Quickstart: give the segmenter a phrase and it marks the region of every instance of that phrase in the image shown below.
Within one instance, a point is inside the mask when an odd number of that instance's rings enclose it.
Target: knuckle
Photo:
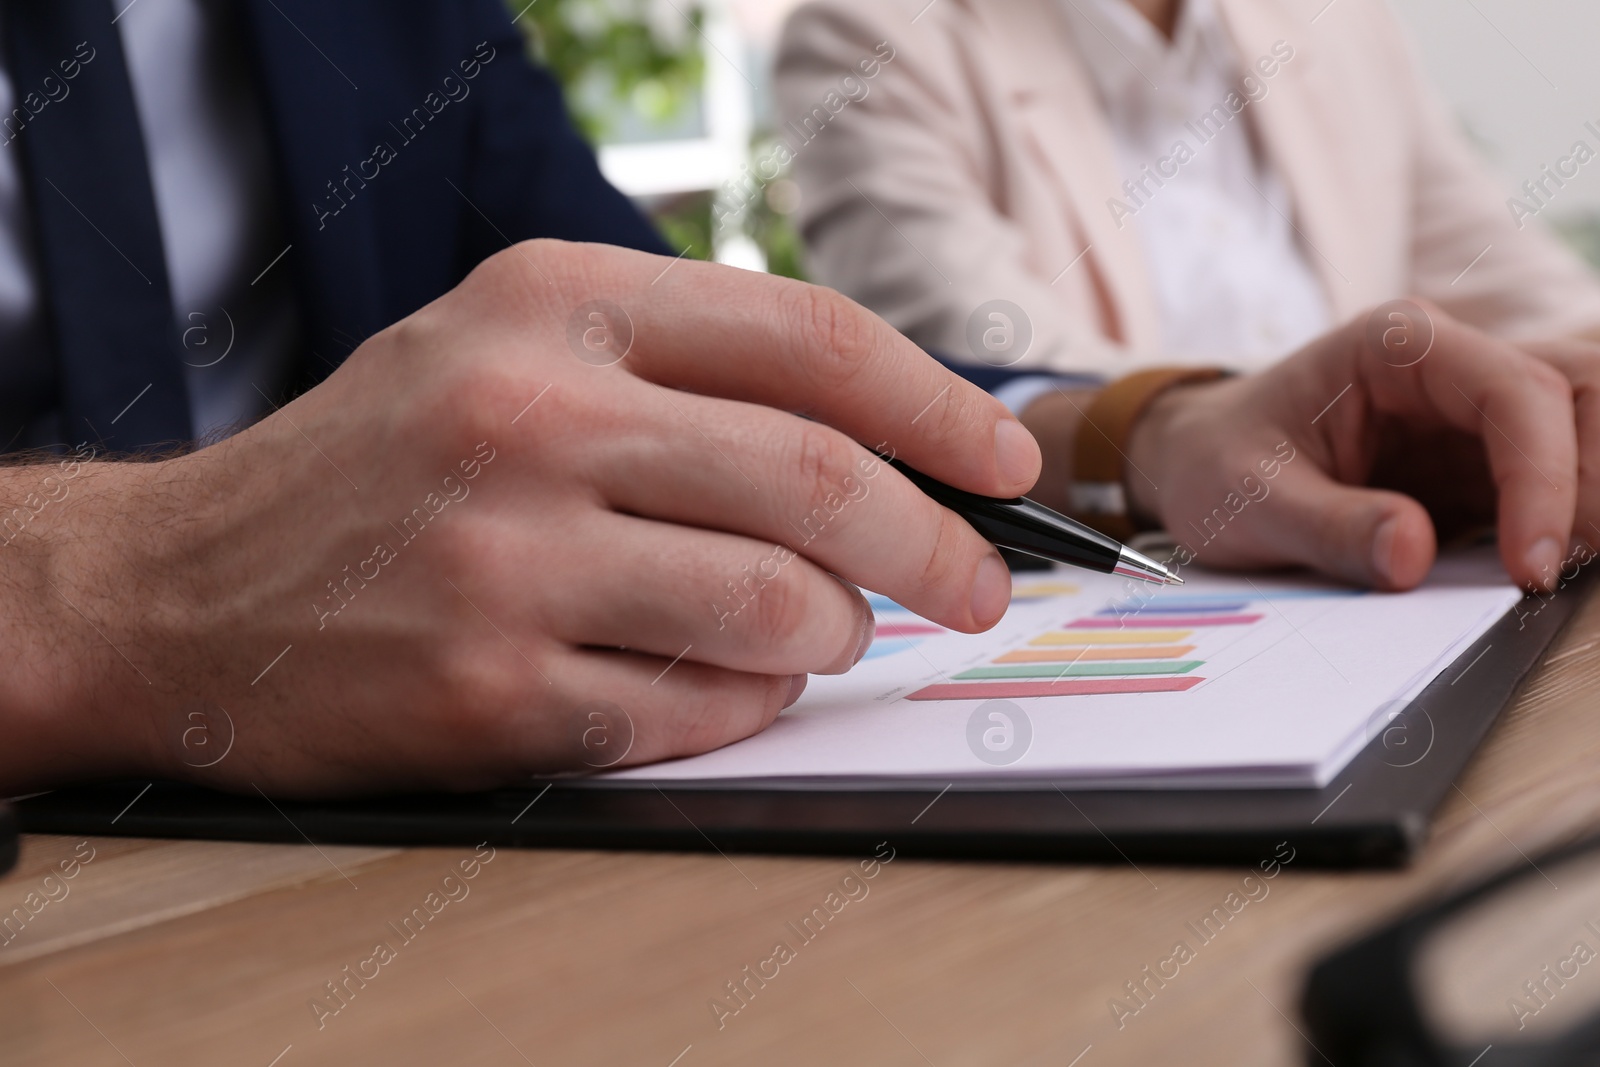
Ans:
[[[925,425],[923,435],[931,445],[938,446],[957,442],[970,443],[974,428],[982,414],[978,409],[969,390],[952,384],[945,394],[934,406],[922,421]]]
[[[667,743],[673,756],[698,754],[720,746],[727,741],[727,709],[717,700],[697,700],[671,717]]]
[[[821,518],[831,520],[832,515],[827,503],[830,497],[838,498],[848,490],[847,479],[852,478],[855,468],[855,454],[845,438],[831,429],[813,423],[800,423],[792,465],[796,473],[792,483],[801,489],[801,504],[808,512],[807,518],[815,518],[811,513],[821,506],[825,513]]]
[[[467,510],[455,515],[445,515],[446,509],[455,510],[448,502],[441,505],[439,497],[432,501],[438,512],[429,507],[429,497],[421,496],[414,501],[410,511],[400,511],[394,519],[397,531],[413,539],[418,555],[425,559],[431,573],[448,577],[464,593],[453,590],[440,579],[440,598],[453,598],[457,623],[475,631],[474,620],[482,626],[482,620],[466,601],[465,595],[481,603],[481,596],[473,590],[485,588],[493,578],[493,564],[507,542],[504,532]],[[485,605],[485,612],[495,612],[495,606]],[[450,521],[434,521],[445,516]],[[491,586],[487,595],[495,595]]]
[[[453,464],[458,458],[472,455],[474,451],[484,447],[492,448],[495,441],[504,439],[505,420],[491,400],[479,403],[463,403],[451,405],[437,421],[440,430],[437,440],[441,463]]]
[[[486,258],[478,269],[484,272],[488,278],[496,282],[531,287],[547,287],[550,274],[549,264],[561,242],[546,239],[532,239],[518,242]],[[583,254],[580,250],[575,257],[581,259]]]
[[[747,736],[766,724],[774,713],[766,709],[779,707],[788,690],[788,676],[734,675],[729,672],[718,672],[723,675],[708,697],[694,700],[690,705],[681,707],[669,719],[670,725],[666,742],[674,756],[702,753]],[[752,709],[761,709],[759,719],[751,716]]]
[[[426,380],[426,376],[440,367],[439,353],[446,345],[450,330],[450,312],[442,300],[426,306],[384,328],[360,346],[351,359],[368,359],[380,361],[385,372],[395,373],[407,380]]]
[[[918,579],[921,588],[929,590],[946,590],[965,587],[964,583],[961,526],[966,525],[953,514],[941,508],[934,538],[923,560]]]
[[[627,289],[627,263],[629,257],[643,254],[605,244],[573,242],[550,238],[536,238],[518,242],[486,259],[474,273],[483,272],[485,281],[492,287],[507,289],[529,313],[565,312],[574,304],[603,296],[616,296],[619,289]]]
[[[457,453],[468,454],[482,443],[506,443],[525,427],[544,425],[565,401],[558,387],[540,400],[540,419],[523,419],[514,427],[510,422],[543,386],[524,368],[498,361],[468,361],[453,368],[432,388],[421,391],[417,421],[424,430],[423,438],[435,440],[453,462]]]
[[[371,339],[372,343],[390,348],[402,357],[426,356],[438,331],[434,306],[429,305],[401,319],[382,330]]]
[[[512,245],[484,258],[470,272],[460,287],[443,299],[454,304],[459,304],[474,314],[493,306],[498,317],[522,319],[531,309],[538,307],[549,286],[539,272],[538,261],[548,256],[537,247],[537,241]]]
[[[463,639],[446,643],[440,651],[435,669],[450,720],[452,736],[466,751],[489,752],[502,748],[515,733],[533,684],[529,679],[532,669],[509,648],[502,651],[488,641]]]
[[[793,321],[796,336],[800,339],[802,365],[816,384],[824,389],[844,389],[849,387],[872,362],[877,352],[876,334],[867,311],[833,289],[809,285],[796,287],[789,316]]]
[[[1552,395],[1552,399],[1563,400],[1570,403],[1574,397],[1572,383],[1564,373],[1546,360],[1529,357],[1528,375],[1538,387]]]
[[[797,572],[798,568],[791,567],[783,569],[773,580],[761,579],[764,583],[751,605],[752,614],[750,623],[752,639],[760,646],[770,650],[789,647],[794,644],[806,628],[809,597],[804,577]]]

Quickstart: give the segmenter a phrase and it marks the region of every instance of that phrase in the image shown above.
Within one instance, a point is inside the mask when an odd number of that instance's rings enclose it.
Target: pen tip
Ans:
[[[1161,564],[1129,547],[1121,546],[1118,563],[1111,573],[1155,584],[1182,584],[1182,580]]]

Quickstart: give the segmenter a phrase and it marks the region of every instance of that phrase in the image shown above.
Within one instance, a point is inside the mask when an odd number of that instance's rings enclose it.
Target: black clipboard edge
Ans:
[[[1323,789],[1081,791],[1048,789],[999,793],[991,791],[781,790],[698,789],[677,783],[624,789],[589,788],[558,780],[477,794],[395,796],[351,802],[268,802],[260,796],[225,794],[177,783],[156,783],[130,808],[144,781],[73,787],[21,800],[19,812],[24,832],[384,845],[476,845],[541,848],[870,855],[886,841],[898,854],[916,858],[1105,863],[1257,864],[1291,848],[1293,865],[1329,868],[1403,866],[1427,838],[1429,819],[1515,692],[1584,599],[1590,580],[1581,577],[1545,600],[1528,596],[1459,656]]]
[[[0,875],[5,874],[15,866],[19,854],[18,823],[17,817],[13,809],[4,803],[0,803]]]

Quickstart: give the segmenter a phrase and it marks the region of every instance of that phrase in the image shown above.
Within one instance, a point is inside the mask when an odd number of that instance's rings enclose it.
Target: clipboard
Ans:
[[[8,805],[0,802],[0,875],[4,874],[14,867],[18,857],[19,847],[17,821],[15,813]]]
[[[177,783],[119,782],[69,788],[27,798],[16,805],[22,831],[34,833],[423,846],[492,844],[498,847],[867,855],[887,840],[899,854],[918,858],[1091,863],[1252,864],[1272,857],[1286,842],[1297,865],[1336,868],[1403,866],[1427,839],[1430,817],[1525,678],[1584,599],[1591,580],[1581,576],[1547,598],[1530,597],[1501,618],[1388,723],[1328,785],[1319,789],[1086,790],[1036,781],[1003,790],[944,782],[875,783],[803,790],[552,779],[483,793],[407,795],[343,802],[270,802],[260,795],[233,795]]]

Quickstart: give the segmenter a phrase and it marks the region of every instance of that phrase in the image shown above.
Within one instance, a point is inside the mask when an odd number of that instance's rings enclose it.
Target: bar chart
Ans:
[[[867,598],[876,620],[876,633],[872,644],[863,657],[864,661],[876,659],[911,650],[927,638],[949,632],[945,628],[923,619],[886,597],[871,592]]]
[[[959,671],[948,680],[910,692],[907,699],[919,701],[1007,699],[1085,695],[1185,692],[1203,683],[1206,661],[1196,650],[1265,623],[1273,616],[1270,601],[1286,595],[1181,594],[1115,603],[1032,636],[1019,647],[1005,649],[984,664]],[[1358,591],[1317,591],[1287,596],[1354,596]]]
[[[911,650],[928,638],[950,632],[944,628],[921,618],[887,597],[869,592],[867,598],[876,620],[876,634],[873,642],[863,659],[872,660]],[[1027,603],[1057,596],[1070,596],[1081,591],[1077,584],[1056,579],[1033,579],[1016,582],[1012,593],[1013,602]]]

